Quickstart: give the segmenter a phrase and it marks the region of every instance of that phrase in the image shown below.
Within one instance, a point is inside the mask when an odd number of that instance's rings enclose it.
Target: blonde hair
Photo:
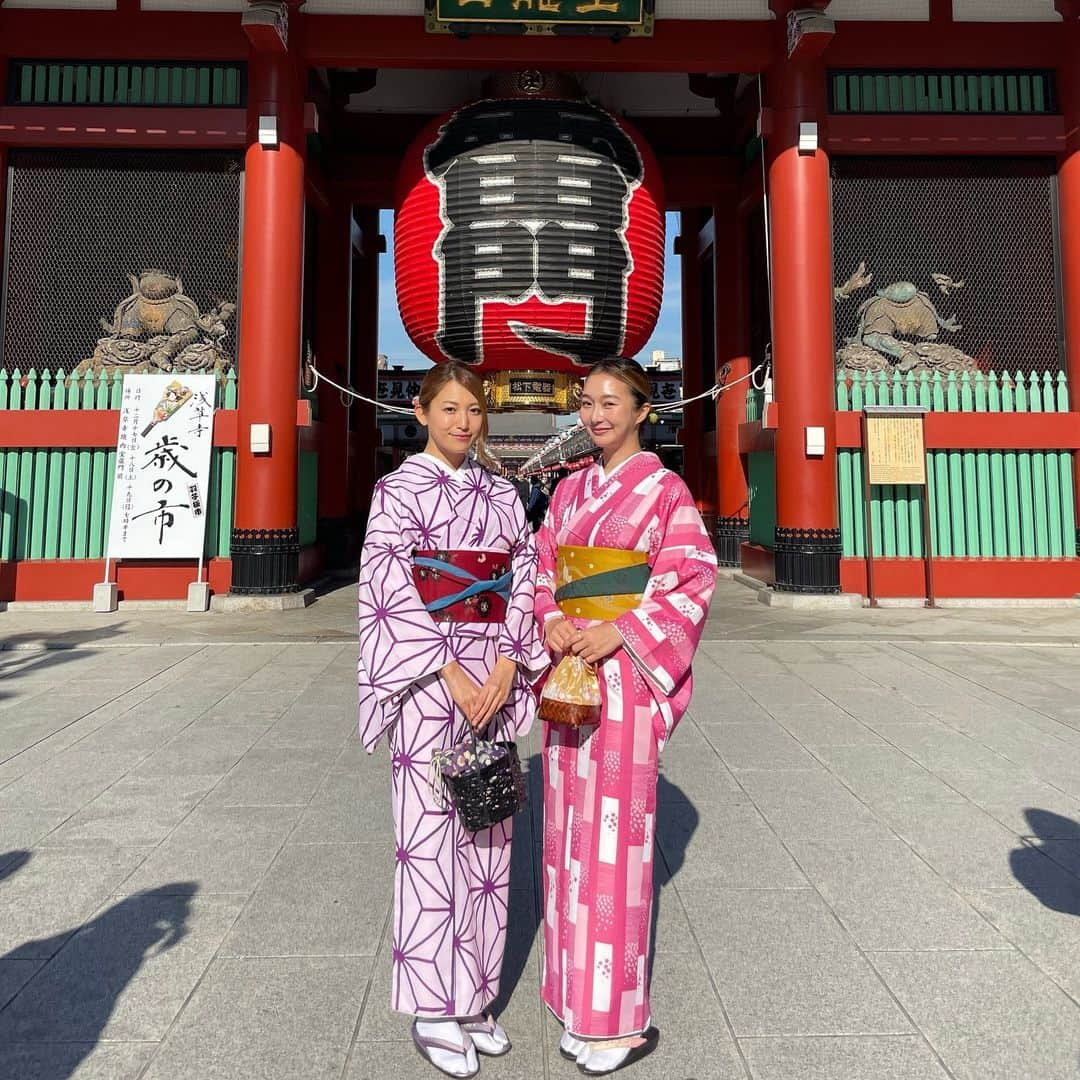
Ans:
[[[459,361],[453,360],[437,364],[428,371],[421,383],[418,400],[425,413],[436,396],[449,382],[455,382],[469,392],[476,400],[481,411],[482,420],[480,433],[473,445],[473,451],[477,461],[485,468],[492,471],[498,471],[498,464],[488,451],[487,442],[489,431],[486,397],[482,379],[471,369]]]

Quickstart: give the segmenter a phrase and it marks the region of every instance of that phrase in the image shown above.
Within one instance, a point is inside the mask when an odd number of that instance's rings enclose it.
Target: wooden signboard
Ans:
[[[610,33],[615,36],[652,36],[654,0],[426,0],[426,30],[437,33],[494,32],[540,34],[567,32],[559,28],[573,27],[577,32]]]
[[[924,422],[925,408],[912,406],[868,406],[863,411],[862,431],[864,487],[864,524],[866,541],[867,595],[871,606],[878,605],[874,587],[874,546],[872,504],[872,487],[878,485],[911,485],[925,488],[922,517],[923,544],[927,606],[934,607],[933,560]]]
[[[870,484],[926,485],[926,461],[923,418],[921,414],[868,414],[866,418],[866,448]]]

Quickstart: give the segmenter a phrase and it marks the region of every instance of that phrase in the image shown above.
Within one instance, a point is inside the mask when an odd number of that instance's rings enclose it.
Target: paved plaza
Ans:
[[[1080,609],[789,612],[764,607],[743,587],[721,582],[698,663],[694,705],[662,756],[653,995],[660,1050],[625,1074],[643,1080],[1078,1080],[1080,1064]],[[6,611],[0,619],[0,1077],[15,1080],[290,1080],[436,1077],[408,1042],[406,1021],[388,1012],[391,857],[388,754],[364,755],[355,734],[353,589],[343,585],[301,612],[245,615],[123,609],[117,613]],[[482,1076],[532,1080],[580,1075],[554,1051],[559,1029],[539,1004],[538,736],[523,742],[534,798],[517,820],[509,940],[499,1007],[515,1049],[506,1059],[482,1059]]]

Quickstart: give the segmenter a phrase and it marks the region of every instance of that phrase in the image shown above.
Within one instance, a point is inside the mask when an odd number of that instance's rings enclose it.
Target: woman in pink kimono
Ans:
[[[468,723],[479,732],[492,720],[494,737],[510,740],[530,729],[536,701],[529,685],[549,663],[532,619],[536,551],[518,494],[511,484],[468,457],[471,447],[485,461],[486,411],[482,383],[475,373],[455,362],[434,367],[422,383],[415,415],[428,431],[427,448],[377,483],[373,496],[359,574],[359,732],[369,753],[387,733],[391,752],[396,857],[392,938],[392,1008],[414,1017],[411,1034],[420,1053],[448,1076],[467,1077],[478,1072],[477,1052],[496,1056],[511,1049],[506,1034],[486,1010],[498,992],[506,934],[512,819],[472,834],[434,798],[428,782],[432,753],[462,741]]]
[[[715,584],[717,558],[685,482],[640,447],[638,429],[649,414],[650,383],[639,364],[622,358],[595,364],[585,381],[580,416],[601,454],[601,460],[559,483],[538,539],[537,622],[553,655],[572,653],[597,666],[602,713],[599,725],[579,728],[545,723],[543,878],[545,892],[543,1000],[565,1027],[559,1050],[590,1076],[615,1071],[650,1053],[660,1036],[651,1024],[648,960],[651,921],[658,754],[685,711],[692,693],[691,666]]]

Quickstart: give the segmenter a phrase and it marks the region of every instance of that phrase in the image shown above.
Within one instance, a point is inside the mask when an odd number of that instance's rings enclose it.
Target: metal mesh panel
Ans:
[[[117,305],[133,292],[128,276],[151,268],[180,276],[184,291],[205,314],[220,300],[238,301],[239,235],[242,165],[238,156],[211,152],[15,151],[10,155],[9,212],[3,280],[2,365],[8,370],[29,368],[70,371],[93,354],[98,340],[106,333],[99,320],[111,323]],[[222,349],[235,359],[238,312],[228,319]]]
[[[893,369],[915,367],[1005,372],[1058,371],[1061,367],[1057,240],[1053,162],[1024,159],[840,158],[832,161],[833,239],[836,344],[839,366]]]

